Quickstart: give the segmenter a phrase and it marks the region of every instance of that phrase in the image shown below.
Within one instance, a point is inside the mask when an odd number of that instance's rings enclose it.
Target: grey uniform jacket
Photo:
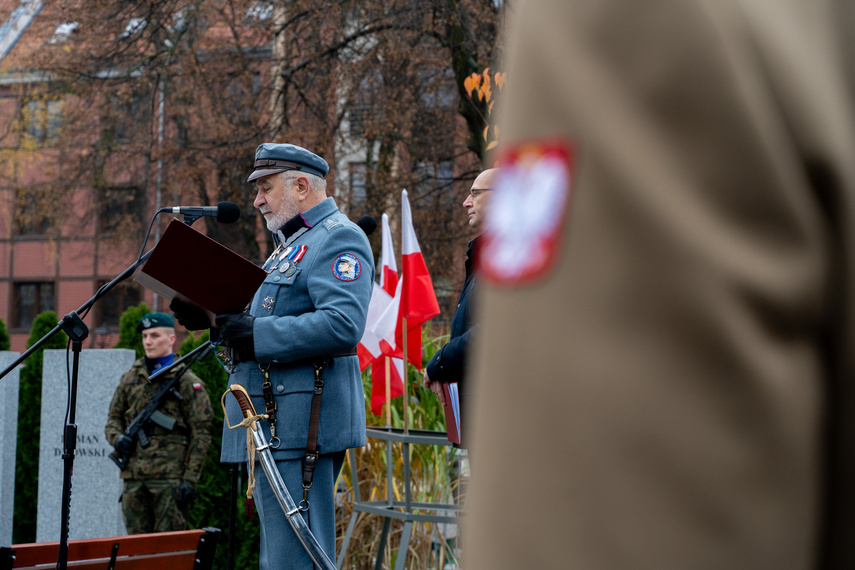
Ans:
[[[374,276],[374,263],[369,243],[363,231],[338,210],[332,197],[301,214],[311,228],[294,234],[282,245],[307,248],[299,261],[272,259],[264,267],[275,266],[254,296],[249,313],[254,317],[254,348],[257,361],[239,363],[230,378],[230,383],[239,383],[247,389],[257,410],[262,414],[265,408],[262,393],[263,378],[258,362],[270,365],[269,374],[278,408],[276,429],[282,445],[272,453],[277,460],[292,459],[304,456],[307,442],[310,408],[314,385],[314,368],[311,359],[348,352],[357,345],[363,335]],[[365,404],[358,357],[354,355],[329,359],[323,373],[324,384],[318,442],[321,454],[365,445]],[[246,434],[243,428],[230,430],[224,424],[221,457],[222,462],[246,462]],[[240,421],[241,414],[233,398],[226,398],[228,419],[234,425]],[[343,273],[338,266],[342,255],[357,261]],[[286,261],[295,271],[279,271]],[[266,435],[271,438],[267,422],[262,422]]]

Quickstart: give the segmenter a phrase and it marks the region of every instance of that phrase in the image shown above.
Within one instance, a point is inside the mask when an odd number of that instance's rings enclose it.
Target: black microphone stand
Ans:
[[[83,342],[88,336],[88,329],[79,314],[89,310],[94,303],[117,285],[132,275],[150,256],[154,248],[152,248],[114,279],[98,290],[96,294],[75,311],[69,313],[50,331],[0,373],[0,380],[61,330],[67,334],[71,342],[73,355],[69,394],[67,422],[63,431],[63,451],[62,458],[64,463],[61,516],[61,534],[57,570],[67,570],[68,541],[70,518],[71,481],[77,437],[76,412],[79,360]],[[193,224],[201,215],[185,215],[183,222],[189,226]],[[156,213],[155,217],[163,212],[171,211],[171,208],[163,208]]]

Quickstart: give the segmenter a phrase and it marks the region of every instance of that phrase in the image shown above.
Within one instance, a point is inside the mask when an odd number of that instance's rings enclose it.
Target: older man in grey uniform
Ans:
[[[220,342],[232,350],[236,363],[230,381],[245,386],[259,412],[266,410],[272,415],[263,425],[267,438],[277,445],[272,454],[294,501],[303,499],[306,465],[313,474],[307,497],[310,509],[302,514],[328,556],[335,560],[335,524],[334,485],[347,449],[366,443],[364,395],[355,348],[363,334],[374,277],[373,257],[367,237],[361,229],[338,210],[332,197],[326,197],[327,164],[322,158],[296,145],[265,143],[257,148],[254,172],[249,177],[259,191],[253,205],[261,212],[278,245],[263,266],[269,274],[255,295],[248,312],[216,315]],[[261,520],[261,569],[312,568],[312,562],[290,527],[271,490],[267,479],[259,476],[254,496]],[[222,462],[246,462],[246,432],[224,428],[221,458]],[[310,441],[311,411],[317,370],[322,376],[321,402],[316,441]],[[176,316],[181,324],[199,325],[192,311],[180,306]],[[234,400],[227,398],[227,413],[233,426],[243,417]],[[319,456],[307,455],[307,447],[317,447]]]

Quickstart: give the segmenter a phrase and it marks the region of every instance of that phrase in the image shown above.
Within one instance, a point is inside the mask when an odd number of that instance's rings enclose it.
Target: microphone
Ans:
[[[364,232],[366,236],[370,236],[377,227],[377,223],[375,219],[371,216],[366,215],[359,219],[356,223]]]
[[[238,220],[240,216],[240,209],[238,205],[232,202],[226,201],[220,201],[216,207],[186,206],[182,206],[168,207],[161,209],[161,212],[170,212],[176,215],[181,214],[195,218],[204,216],[215,217],[219,223],[232,223]]]

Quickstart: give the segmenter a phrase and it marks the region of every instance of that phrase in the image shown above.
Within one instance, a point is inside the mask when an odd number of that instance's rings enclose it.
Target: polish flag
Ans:
[[[371,363],[372,386],[371,403],[372,412],[379,416],[386,401],[386,359],[390,360],[389,391],[389,400],[402,395],[404,391],[403,380],[403,363],[400,349],[396,350],[382,336],[378,335],[375,329],[386,315],[385,319],[395,319],[398,313],[399,297],[393,298],[374,282],[374,289],[368,312],[368,321],[363,338],[358,347],[358,351],[360,358],[360,369],[363,370]],[[395,320],[391,320],[391,333],[386,335],[394,340]],[[387,330],[390,326],[379,324],[379,330]],[[361,350],[370,356],[364,360]],[[391,356],[397,354],[397,359]]]
[[[397,352],[398,358],[391,358],[389,380],[389,400],[403,394],[403,363],[400,350],[395,351],[394,342],[394,321],[397,317],[400,295],[393,297],[398,285],[398,273],[387,213],[382,215],[382,236],[380,284],[375,283],[369,307],[365,332],[357,350],[360,357],[360,367],[363,371],[368,365],[372,364],[372,384],[371,407],[373,413],[380,415],[383,404],[387,401],[386,392],[386,359]],[[386,320],[391,319],[391,333],[386,332],[390,325],[378,325],[387,313]],[[392,346],[384,337],[391,338]]]
[[[366,325],[366,330],[370,328],[372,333],[378,338],[382,350],[387,354],[400,354],[396,341],[396,329],[400,327],[400,314],[403,279],[399,279],[397,284],[394,296],[381,315],[374,321]]]
[[[392,302],[398,280],[398,274],[390,228],[387,213],[382,214],[382,228],[380,284],[375,283],[369,305],[365,331],[362,339],[357,347],[357,353],[359,357],[360,369],[364,371],[375,360],[386,354],[391,354],[393,350],[386,343],[382,349],[379,341],[383,338],[382,331],[380,336],[373,333],[378,321]],[[400,302],[395,300],[396,307]]]
[[[374,283],[372,294],[369,304],[367,315],[366,327],[362,338],[357,347],[357,354],[359,358],[360,369],[364,370],[377,359],[383,356],[384,353],[381,347],[382,338],[375,333],[373,329],[377,322],[393,302],[393,298],[376,283]]]
[[[402,319],[407,318],[407,358],[417,369],[422,370],[421,325],[440,313],[432,283],[414,230],[407,190],[402,190],[402,265],[403,271],[401,301],[401,317],[396,326],[396,340],[398,345],[402,346]]]

